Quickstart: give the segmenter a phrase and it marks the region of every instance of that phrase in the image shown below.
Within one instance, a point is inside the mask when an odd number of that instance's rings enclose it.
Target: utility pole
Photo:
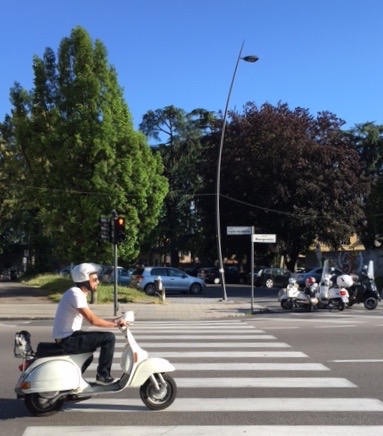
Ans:
[[[117,278],[118,270],[118,256],[117,241],[115,236],[115,232],[116,222],[118,215],[117,213],[114,209],[112,212],[112,231],[113,239],[112,237],[113,247],[114,271],[114,316],[118,315],[117,314],[118,308],[118,297],[117,290],[118,276]]]

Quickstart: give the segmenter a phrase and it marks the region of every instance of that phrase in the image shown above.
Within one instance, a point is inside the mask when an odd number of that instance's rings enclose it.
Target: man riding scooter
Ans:
[[[78,265],[71,270],[71,276],[75,285],[66,291],[63,295],[56,312],[54,323],[52,336],[57,344],[66,351],[75,351],[88,352],[100,347],[100,356],[97,370],[96,383],[102,385],[109,385],[116,381],[110,374],[115,345],[115,336],[113,332],[90,331],[85,331],[81,330],[82,324],[84,317],[91,325],[99,327],[108,328],[127,326],[128,322],[122,319],[118,319],[111,321],[98,317],[89,307],[87,301],[87,296],[89,292],[96,292],[99,282],[97,272],[94,266],[88,263],[83,263]]]

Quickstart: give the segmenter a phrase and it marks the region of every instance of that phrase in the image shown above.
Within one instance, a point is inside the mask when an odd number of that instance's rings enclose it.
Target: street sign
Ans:
[[[252,233],[252,227],[250,226],[228,226],[227,229],[227,235],[251,235]]]
[[[274,234],[253,234],[252,237],[253,242],[262,243],[276,243],[276,235]]]

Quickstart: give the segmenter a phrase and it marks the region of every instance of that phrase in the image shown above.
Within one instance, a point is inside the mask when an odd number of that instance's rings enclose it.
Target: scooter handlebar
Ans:
[[[133,323],[135,319],[134,312],[132,311],[128,311],[123,314],[122,318],[129,323]]]

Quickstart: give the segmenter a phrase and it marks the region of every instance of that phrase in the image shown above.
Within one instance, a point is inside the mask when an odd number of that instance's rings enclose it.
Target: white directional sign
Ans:
[[[276,235],[274,234],[253,234],[252,236],[252,240],[253,242],[262,243],[276,243]]]
[[[251,235],[252,233],[252,227],[250,226],[227,226],[227,235]]]

